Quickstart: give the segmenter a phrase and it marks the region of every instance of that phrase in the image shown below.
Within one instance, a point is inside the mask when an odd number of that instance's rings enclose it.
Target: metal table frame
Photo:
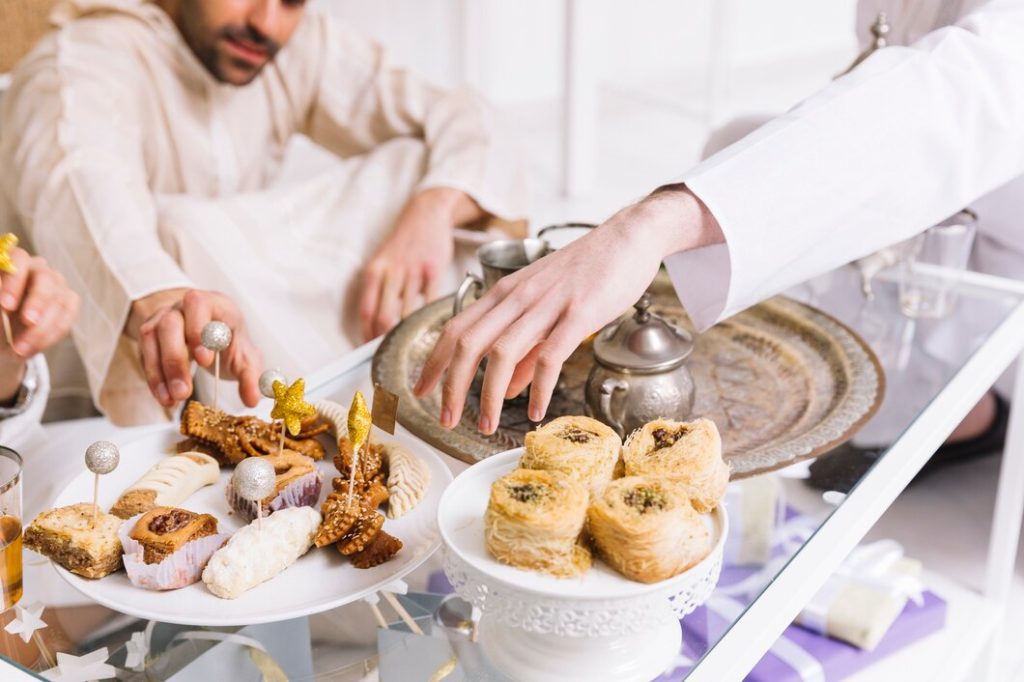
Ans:
[[[1019,297],[1013,310],[899,438],[761,594],[697,664],[687,682],[718,682],[741,679],[752,669],[855,546],[899,496],[949,434],[1014,360],[1024,359],[1024,282],[968,272],[963,277],[958,290]],[[1002,460],[989,545],[986,583],[982,595],[998,609],[999,622],[993,630],[988,651],[987,679],[995,680],[999,649],[1016,560],[1024,501],[1024,401],[1016,400],[1012,403],[1007,441]],[[1017,364],[1013,395],[1024,396],[1024,363]]]

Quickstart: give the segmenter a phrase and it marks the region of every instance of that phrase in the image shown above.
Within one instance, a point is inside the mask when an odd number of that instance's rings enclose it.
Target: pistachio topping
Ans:
[[[580,428],[576,426],[568,426],[559,433],[559,437],[563,439],[577,444],[581,444],[589,442],[591,438],[597,436],[597,434]]]
[[[646,486],[642,486],[627,491],[623,496],[623,501],[626,505],[636,509],[639,513],[643,514],[653,509],[659,511],[665,508],[666,501],[663,495],[658,491]]]
[[[675,431],[670,431],[663,428],[658,428],[653,431],[652,435],[655,441],[655,451],[670,447],[690,431],[689,427],[682,427]]]
[[[522,503],[534,502],[544,496],[547,492],[547,486],[530,483],[524,483],[522,484],[515,484],[507,485],[507,489],[510,496]]]

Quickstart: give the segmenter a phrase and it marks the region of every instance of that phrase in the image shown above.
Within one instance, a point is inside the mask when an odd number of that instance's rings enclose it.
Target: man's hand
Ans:
[[[440,279],[452,261],[454,249],[452,231],[455,226],[476,220],[484,215],[478,205],[464,192],[448,188],[431,188],[418,193],[404,207],[392,233],[381,245],[364,269],[359,308],[364,340],[368,341],[388,331],[403,318],[421,306],[437,297]]]
[[[5,340],[0,340],[0,404],[10,401],[16,394],[21,384],[27,360],[34,355],[48,349],[68,334],[78,313],[80,301],[78,295],[68,287],[63,276],[49,267],[44,259],[31,256],[22,249],[15,247],[9,252],[17,272],[0,274],[0,307],[7,312],[12,324],[13,347],[7,345]]]
[[[155,293],[134,302],[125,330],[126,334],[138,342],[142,367],[151,392],[161,405],[168,408],[190,396],[192,392],[190,360],[194,359],[200,367],[208,368],[213,364],[215,354],[201,345],[202,328],[210,321],[217,320],[226,323],[232,331],[232,342],[222,355],[222,369],[226,378],[235,378],[239,384],[239,395],[246,406],[255,406],[259,399],[258,377],[262,369],[262,358],[248,336],[242,315],[232,300],[216,292],[186,289],[173,289]]]
[[[640,203],[622,210],[584,237],[500,281],[466,311],[449,321],[424,367],[414,391],[420,396],[432,390],[446,372],[442,393],[441,425],[451,429],[459,422],[468,390],[482,357],[488,357],[481,399],[480,431],[489,435],[497,429],[504,400],[518,394],[532,382],[528,417],[536,423],[544,417],[562,365],[580,342],[632,306],[653,280],[664,257],[680,251],[723,241],[722,232],[706,208],[686,189],[673,187],[655,193]]]

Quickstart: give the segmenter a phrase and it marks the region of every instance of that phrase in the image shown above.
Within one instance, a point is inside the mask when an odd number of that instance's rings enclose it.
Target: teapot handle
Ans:
[[[600,408],[602,420],[614,429],[622,439],[625,437],[624,427],[622,423],[612,415],[611,402],[614,393],[619,390],[623,391],[628,390],[628,385],[624,380],[613,378],[607,378],[601,383],[600,390]]]
[[[484,282],[481,277],[471,272],[467,272],[466,277],[458,288],[453,301],[453,316],[457,316],[463,311],[465,300],[471,291],[478,296],[482,293],[484,286]]]

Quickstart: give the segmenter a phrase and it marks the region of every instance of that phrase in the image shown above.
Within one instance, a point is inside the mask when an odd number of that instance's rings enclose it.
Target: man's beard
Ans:
[[[239,85],[246,84],[255,78],[265,66],[273,60],[280,48],[278,43],[248,26],[229,25],[218,30],[210,43],[201,46],[195,45],[194,41],[188,40],[194,52],[206,69],[219,81]],[[234,59],[229,55],[225,55],[218,47],[224,39],[231,39],[248,43],[265,52],[266,59],[262,64],[255,66],[240,59]],[[245,70],[250,72],[250,77],[241,83],[229,79],[225,71],[225,61],[232,59],[237,70]]]

